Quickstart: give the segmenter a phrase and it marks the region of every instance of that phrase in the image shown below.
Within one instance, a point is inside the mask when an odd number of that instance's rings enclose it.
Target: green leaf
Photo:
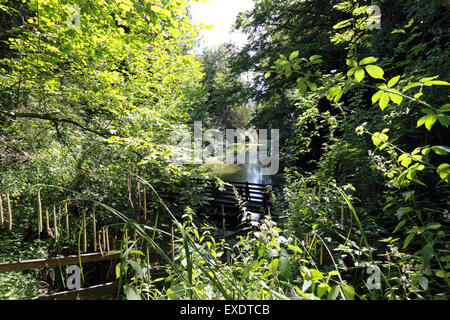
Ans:
[[[311,274],[312,280],[322,280],[323,278],[323,274],[319,271],[315,269],[309,269],[309,270]]]
[[[380,98],[379,103],[379,105],[382,111],[388,106],[390,100],[390,96],[389,93],[385,92],[384,91]]]
[[[437,120],[437,116],[433,114],[428,114],[430,115],[427,115],[418,120],[417,125],[418,128],[424,124],[425,124],[425,126],[428,130],[432,130],[431,129]]]
[[[370,64],[375,63],[378,61],[378,58],[372,57],[367,57],[363,59],[362,59],[359,64],[360,66],[361,64],[361,66]]]
[[[328,284],[324,283],[320,283],[317,287],[317,295],[319,298],[321,297],[331,289],[331,288]]]
[[[443,163],[438,167],[437,172],[441,178],[442,179],[447,182],[449,182],[450,170],[450,165],[446,163]]]
[[[128,264],[130,264],[133,269],[138,273],[141,279],[144,279],[144,275],[143,271],[141,267],[137,262],[132,260],[127,260]]]
[[[285,257],[281,257],[279,261],[279,266],[278,268],[280,273],[280,277],[283,279],[288,279],[291,273],[291,268],[289,260]]]
[[[448,277],[450,277],[450,272],[445,273],[447,272],[443,271],[444,270],[438,270],[434,272],[436,273],[435,274],[437,277],[444,278],[447,276]]]
[[[404,242],[403,249],[407,248],[408,247],[410,243],[413,239],[415,235],[415,233],[410,233],[407,237]]]
[[[296,51],[292,52],[289,58],[290,62],[291,61],[298,57],[299,55],[299,51]]]
[[[331,290],[329,291],[328,298],[326,299],[331,300],[336,300],[339,294],[340,290],[338,285],[334,285],[336,286],[333,286]]]
[[[384,73],[383,69],[377,66],[373,65],[369,65],[365,67],[366,70],[370,76],[376,79],[384,79]]]
[[[438,113],[437,118],[441,124],[442,125],[448,128],[450,124],[450,116],[445,115],[441,114],[439,114]]]
[[[355,68],[351,68],[347,73],[347,77],[349,78],[352,77],[357,69],[357,67],[353,67]]]
[[[450,112],[450,104],[447,104],[443,106],[438,110],[441,112]]]
[[[267,79],[271,76],[271,72],[269,72],[265,74],[265,79]]]
[[[354,288],[350,284],[344,283],[342,286],[343,291],[345,296],[347,299],[348,300],[354,300],[355,292]]]
[[[356,61],[352,59],[347,59],[346,62],[349,67],[358,67],[358,65]]]
[[[424,83],[425,86],[442,85],[446,86],[450,85],[450,83],[449,83],[445,81],[429,81]]]
[[[372,96],[372,104],[373,104],[377,103],[380,99],[384,92],[384,91],[381,90],[377,92]]]
[[[310,57],[310,61],[312,62],[313,61],[318,60],[322,58],[322,56],[318,55],[314,55]]]
[[[424,290],[426,291],[428,288],[428,283],[429,283],[427,278],[426,277],[422,277],[419,279],[419,283],[420,285],[423,289]]]
[[[400,105],[402,103],[403,99],[403,97],[397,94],[393,93],[389,93],[389,96],[390,98],[395,104]],[[390,90],[393,91],[395,92],[395,90]]]
[[[399,222],[399,223],[394,230],[393,233],[396,233],[406,222],[406,220],[403,220]]]
[[[420,86],[420,83],[411,83],[407,85],[403,90],[403,92],[405,92],[412,88],[414,88]]]
[[[431,148],[436,154],[441,155],[446,155],[450,154],[450,147],[444,146],[434,146]]]
[[[295,252],[300,253],[298,254],[302,254],[303,253],[302,249],[297,246],[292,245],[288,245],[288,249],[289,248]]]
[[[355,71],[355,79],[359,82],[360,82],[364,79],[365,73],[363,68],[357,68]]]
[[[389,137],[385,134],[378,132],[377,132],[372,135],[372,138],[374,145],[378,147],[381,143],[384,143],[388,141]]]
[[[132,285],[125,285],[124,288],[124,290],[127,300],[142,300],[142,299],[137,289]]]
[[[388,83],[388,85],[387,83],[388,88],[392,88],[394,86],[399,82],[400,78],[400,76],[399,76],[392,78]]]

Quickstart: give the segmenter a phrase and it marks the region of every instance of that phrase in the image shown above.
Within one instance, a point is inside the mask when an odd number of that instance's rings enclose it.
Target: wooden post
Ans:
[[[106,252],[106,228],[104,227],[102,227],[102,233],[103,247]]]
[[[84,249],[84,253],[87,253],[87,239],[86,222],[86,210],[83,210],[83,231]]]
[[[106,244],[107,252],[110,252],[110,248],[109,237],[109,227],[106,227]]]
[[[40,240],[40,235],[42,232],[43,227],[42,218],[42,207],[41,198],[40,189],[38,189],[38,236]]]
[[[92,211],[93,227],[93,234],[94,248],[94,252],[97,252],[97,239],[96,216],[96,205],[94,202]]]
[[[2,194],[0,194],[0,222],[2,226],[4,223],[4,213],[3,209]]]
[[[12,212],[11,208],[10,199],[9,191],[6,192],[7,204],[9,220],[9,230],[12,230],[12,226],[13,222],[12,217]]]
[[[68,205],[66,200],[64,210],[65,210],[65,214],[66,230],[66,234],[68,241],[70,238],[70,226],[69,222]]]
[[[56,211],[56,205],[54,205],[53,208],[53,217],[54,223],[55,239],[58,240],[59,233],[58,232],[58,221]]]
[[[50,234],[50,222],[49,218],[48,207],[46,207],[46,223],[47,233]]]

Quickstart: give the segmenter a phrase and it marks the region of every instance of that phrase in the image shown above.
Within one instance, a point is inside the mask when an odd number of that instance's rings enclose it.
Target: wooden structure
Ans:
[[[205,189],[206,193],[206,199],[212,207],[236,208],[238,205],[238,200],[235,195],[235,190],[237,191],[242,201],[245,202],[246,207],[254,209],[261,208],[266,209],[271,207],[270,196],[267,191],[267,186],[269,185],[244,182],[231,182],[227,181],[223,189],[219,189],[214,180],[206,180],[207,185]],[[196,180],[197,182],[201,182],[201,180]]]
[[[90,253],[88,254],[83,254],[79,256],[75,255],[65,257],[63,256],[51,258],[30,260],[17,262],[10,262],[0,263],[0,272],[24,271],[28,270],[44,268],[53,268],[61,266],[70,265],[78,265],[81,261],[81,264],[106,261],[115,260],[120,258],[120,254],[102,255],[99,253]]]
[[[83,254],[79,256],[75,255],[69,256],[62,256],[50,258],[29,260],[25,261],[0,263],[0,273],[6,272],[22,271],[45,268],[55,268],[68,265],[76,265],[90,263],[95,263],[120,259],[120,254],[103,255],[99,253],[90,253],[88,254]],[[117,283],[108,283],[71,291],[60,292],[43,295],[33,298],[33,300],[76,300],[80,299],[87,300],[93,300],[112,298],[116,292],[117,287]]]

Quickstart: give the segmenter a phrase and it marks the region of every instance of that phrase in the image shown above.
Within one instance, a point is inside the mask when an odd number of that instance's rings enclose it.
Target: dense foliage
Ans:
[[[450,120],[448,98],[449,7],[444,0],[380,0],[377,4],[382,12],[380,29],[369,27],[373,12],[364,0],[255,0],[255,8],[238,16],[234,27],[248,35],[248,44],[240,50],[229,43],[194,56],[191,49],[195,46],[197,29],[190,21],[187,0],[54,1],[0,1],[0,208],[3,217],[0,227],[0,262],[79,252],[87,213],[97,209],[97,220],[89,214],[87,223],[119,228],[121,260],[115,270],[120,286],[119,298],[139,299],[448,299],[450,285],[449,198],[450,169],[448,140]],[[171,132],[201,120],[206,128],[280,128],[282,172],[278,173],[280,184],[271,191],[273,210],[259,222],[245,221],[245,235],[228,238],[223,226],[208,221],[201,188],[188,178],[205,176],[204,168],[171,163]],[[35,295],[48,276],[31,273],[0,273],[0,298],[16,299]],[[56,225],[63,220],[66,207],[71,216],[72,235],[61,227],[58,238]],[[155,278],[151,271],[155,252],[166,274]],[[46,211],[55,227],[44,229],[36,219]],[[159,191],[176,190],[180,197],[162,200]],[[243,218],[252,215],[236,191]],[[96,239],[95,231],[88,230],[88,237]],[[9,286],[13,281],[19,284],[13,291]]]

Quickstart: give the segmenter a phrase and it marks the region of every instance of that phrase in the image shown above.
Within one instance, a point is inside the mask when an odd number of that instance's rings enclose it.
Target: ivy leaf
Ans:
[[[384,79],[384,73],[383,69],[375,65],[368,65],[364,67],[370,76],[376,79]]]

